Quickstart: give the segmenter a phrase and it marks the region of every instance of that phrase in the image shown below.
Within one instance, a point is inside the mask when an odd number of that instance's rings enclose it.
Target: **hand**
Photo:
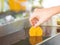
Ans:
[[[37,26],[38,26],[46,21],[53,15],[53,11],[52,10],[48,8],[43,8],[45,9],[35,9],[33,13],[30,17],[29,20],[31,25],[36,27]],[[38,20],[33,19],[36,18]]]

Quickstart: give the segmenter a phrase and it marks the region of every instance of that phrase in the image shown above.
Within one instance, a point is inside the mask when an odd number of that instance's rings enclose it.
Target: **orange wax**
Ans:
[[[31,45],[34,45],[42,41],[43,39],[42,40],[43,30],[42,31],[41,27],[39,27],[39,26],[35,28],[35,27],[32,26],[29,31],[29,36],[30,36],[29,40]]]

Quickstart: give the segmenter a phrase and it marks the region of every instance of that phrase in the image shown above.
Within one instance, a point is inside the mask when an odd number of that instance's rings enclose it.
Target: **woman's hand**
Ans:
[[[54,7],[50,8],[46,8],[40,9],[35,9],[33,13],[30,17],[29,20],[31,25],[36,27],[37,26],[38,26],[46,21],[50,18],[55,14],[58,13],[57,7],[54,8]],[[35,18],[35,19],[34,20],[34,18]],[[36,19],[38,20],[35,20]]]

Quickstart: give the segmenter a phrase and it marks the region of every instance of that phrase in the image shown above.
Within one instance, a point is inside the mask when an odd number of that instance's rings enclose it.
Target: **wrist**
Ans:
[[[60,6],[57,6],[56,9],[57,13],[60,13]]]
[[[51,7],[50,10],[52,14],[52,15],[59,14],[60,12],[60,6],[54,6],[56,7]]]
[[[52,10],[54,10],[56,14],[60,13],[60,6],[56,6],[52,8],[54,9]]]
[[[60,6],[58,6],[59,14],[60,12]]]

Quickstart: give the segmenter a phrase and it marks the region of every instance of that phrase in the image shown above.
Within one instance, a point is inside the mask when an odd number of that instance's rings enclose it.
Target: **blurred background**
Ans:
[[[0,45],[11,45],[16,43],[29,37],[28,30],[29,32],[29,29],[31,26],[29,22],[29,17],[32,13],[35,8],[44,8],[49,7],[49,5],[45,5],[44,0],[0,0]],[[60,32],[60,14],[56,14],[58,15],[53,16],[51,19],[44,23],[40,25],[42,28],[44,33],[43,36],[45,37],[49,37],[53,36],[58,33]],[[18,45],[17,43],[16,45]],[[28,45],[27,43],[26,45]],[[52,4],[52,6],[53,6],[53,5]]]

